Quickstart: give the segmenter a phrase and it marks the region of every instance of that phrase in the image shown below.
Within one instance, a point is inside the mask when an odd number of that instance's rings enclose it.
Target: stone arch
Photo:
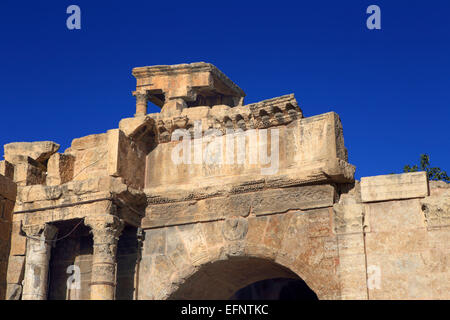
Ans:
[[[340,291],[337,270],[338,263],[337,244],[335,235],[329,230],[329,209],[320,209],[307,212],[300,211],[264,216],[232,217],[222,220],[195,223],[147,230],[143,254],[143,262],[140,276],[141,280],[140,299],[166,299],[177,297],[177,291],[182,289],[184,285],[206,273],[228,266],[238,269],[250,262],[253,267],[249,270],[260,268],[267,271],[254,276],[256,280],[263,280],[269,277],[284,277],[288,274],[302,279],[319,299],[339,299]],[[247,285],[243,282],[231,288]],[[318,226],[316,221],[323,221],[323,225]],[[218,282],[225,280],[215,277]],[[279,270],[271,273],[266,270]]]
[[[245,287],[261,281],[279,278],[301,280],[300,277],[289,269],[271,260],[262,258],[257,258],[249,256],[231,256],[225,259],[207,263],[200,266],[196,272],[188,278],[171,293],[168,298],[170,300],[205,300],[209,299],[218,300],[227,300],[237,292]]]

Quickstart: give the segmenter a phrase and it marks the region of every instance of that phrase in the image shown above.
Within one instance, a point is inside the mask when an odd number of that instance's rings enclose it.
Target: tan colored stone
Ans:
[[[5,156],[5,160],[14,163],[14,161],[11,161],[12,157],[16,155],[24,156],[29,157],[38,162],[43,163],[50,158],[50,156],[58,151],[61,145],[51,141],[41,141],[39,142],[17,142],[8,144],[4,146]]]
[[[136,107],[136,115],[145,115],[147,112],[147,101],[151,101],[162,108],[162,113],[170,115],[180,114],[183,109],[187,107],[187,103],[191,104],[204,105],[230,104],[231,106],[242,105],[245,94],[242,90],[213,65],[202,62],[197,63],[183,64],[168,66],[155,66],[134,68],[133,73],[137,81],[136,91],[132,94],[136,97],[137,102]],[[179,103],[180,107],[175,106]]]
[[[26,253],[26,237],[20,234],[20,230],[21,222],[13,222],[12,224],[11,239],[11,245],[10,254],[11,256],[18,255],[25,255]]]
[[[385,175],[370,177],[363,177],[361,180],[361,196],[363,202],[368,202],[399,199],[421,198],[429,195],[428,186],[428,181],[426,172],[413,172],[411,173]]]
[[[60,185],[68,182],[72,180],[74,175],[74,162],[75,158],[71,155],[67,154],[62,154],[56,153],[50,157],[47,167],[47,175],[46,184],[50,186]]]
[[[425,198],[420,201],[422,211],[425,217],[426,224],[428,228],[434,228],[445,227],[450,225],[450,188],[442,188],[442,191],[438,192],[434,192],[430,197]]]
[[[2,161],[0,161],[0,175],[2,175],[12,180],[14,180],[14,165],[5,160]]]
[[[6,160],[0,163],[0,297],[5,291],[8,299],[20,299],[24,279],[24,299],[44,299],[50,287],[49,298],[90,299],[134,298],[139,299],[228,299],[239,289],[257,281],[276,278],[301,279],[321,299],[446,299],[449,291],[449,212],[450,186],[444,183],[430,182],[430,196],[425,172],[362,178],[361,184],[354,180],[355,167],[349,163],[340,116],[331,112],[305,118],[293,93],[245,105],[244,92],[212,65],[204,63],[178,65],[135,68],[133,74],[137,80],[135,117],[121,120],[118,128],[72,140],[72,147],[60,154],[55,143],[12,144],[6,147]],[[185,130],[183,138],[192,142],[188,149],[181,150],[192,163],[174,163],[173,155],[184,142],[171,140],[176,130]],[[74,264],[81,268],[81,290],[66,288],[67,267]],[[213,139],[205,136],[213,130],[217,136],[214,140],[223,163],[209,163],[202,160]],[[148,101],[162,107],[162,113],[147,114]],[[239,140],[230,130],[242,132],[243,149],[237,145]],[[265,152],[275,156],[268,164],[259,156]],[[57,240],[45,227],[61,232]],[[379,287],[373,287],[374,276],[379,276]],[[40,242],[40,236],[55,241]],[[5,273],[9,253],[9,274]],[[21,225],[28,236],[21,235]],[[200,160],[195,151],[201,150]]]
[[[424,229],[426,225],[424,215],[422,211],[419,199],[406,199],[408,200],[388,201],[384,202],[368,203],[364,204],[365,216],[365,223],[368,227],[367,231],[379,232],[396,230],[397,231],[417,229]]]
[[[14,155],[10,157],[14,160],[10,160],[14,163],[14,182],[19,186],[25,186],[32,185],[45,184],[46,176],[46,172],[45,166],[29,157],[20,155]]]
[[[25,267],[25,256],[21,256],[11,255],[9,259],[8,268],[7,279],[7,283],[10,284],[21,284],[23,278]]]
[[[17,187],[15,183],[11,180],[2,175],[0,175],[0,195],[7,199],[11,200],[11,201],[15,202],[17,191]]]

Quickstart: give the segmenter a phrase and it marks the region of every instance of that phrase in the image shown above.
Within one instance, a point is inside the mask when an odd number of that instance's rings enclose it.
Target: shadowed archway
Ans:
[[[316,295],[299,276],[287,268],[280,265],[272,261],[260,258],[250,257],[230,257],[230,259],[217,261],[203,265],[192,275],[183,282],[169,297],[169,299],[178,300],[203,300],[252,299],[251,291],[254,299],[274,299],[282,298],[298,299],[303,296],[307,299],[317,299]],[[277,290],[280,295],[278,298],[274,292]],[[285,296],[289,291],[289,297]],[[284,291],[283,296],[281,296],[283,289]]]
[[[268,279],[256,282],[238,290],[229,300],[318,300],[317,296],[302,279],[279,278],[275,278],[273,279]]]

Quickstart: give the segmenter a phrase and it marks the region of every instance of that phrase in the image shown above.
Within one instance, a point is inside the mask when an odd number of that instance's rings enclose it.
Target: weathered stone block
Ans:
[[[25,186],[32,185],[45,184],[46,174],[46,170],[45,166],[29,157],[25,156],[17,155],[12,156],[16,160],[12,160],[14,164],[14,182],[19,186]]]
[[[341,298],[345,300],[349,299],[354,300],[352,299],[362,300],[367,299],[367,277],[365,265],[365,257],[364,253],[360,254],[343,256],[340,255],[339,260],[338,271],[341,284]]]
[[[21,296],[22,292],[22,285],[18,284],[9,284],[7,285],[6,298],[4,299],[9,300],[19,300]]]
[[[0,195],[9,200],[13,202],[15,202],[17,193],[17,187],[15,183],[11,180],[0,174]]]
[[[270,190],[255,194],[253,204],[252,212],[256,215],[260,215],[274,213],[282,213],[291,210],[300,210],[333,206],[335,191],[332,185],[313,185],[311,186],[305,186],[280,189]]]
[[[25,267],[25,256],[10,256],[8,266],[7,279],[7,283],[10,284],[20,284],[23,278],[24,271]]]
[[[50,186],[60,185],[72,180],[74,175],[74,167],[75,157],[71,155],[67,154],[61,154],[57,153],[50,157],[48,162],[47,169],[47,175],[46,184]]]
[[[11,237],[11,244],[10,255],[25,255],[26,251],[26,237],[19,234],[20,230],[20,222],[13,222],[12,226]]]
[[[343,234],[359,232],[363,232],[364,208],[361,203],[357,203],[357,198],[343,194],[339,202],[333,205],[334,215],[334,231],[338,234]]]
[[[0,175],[2,175],[12,180],[14,180],[14,165],[5,160],[2,161],[0,161]]]
[[[378,253],[391,254],[399,254],[411,252],[419,252],[427,249],[428,237],[426,229],[412,229],[410,230],[404,230],[385,232],[371,232],[366,234],[366,249],[367,255]]]
[[[14,163],[14,161],[10,161],[12,157],[16,155],[29,157],[38,162],[43,163],[50,158],[50,156],[58,151],[61,145],[51,141],[41,141],[39,142],[17,142],[8,144],[4,146],[5,155],[5,159],[10,162]]]
[[[425,228],[425,217],[421,210],[419,199],[409,199],[405,200],[392,201],[368,203],[364,204],[365,218],[365,224],[368,226],[367,231],[376,232],[397,232],[402,230],[423,229]]]
[[[434,228],[444,227],[450,225],[450,187],[442,188],[441,192],[435,192],[429,197],[420,200],[421,207],[422,211],[425,216],[426,225],[429,229]]]
[[[169,258],[174,265],[180,268],[184,268],[190,264],[189,254],[186,248],[183,240],[180,233],[178,232],[177,228],[173,227],[171,228],[167,228],[165,253]]]
[[[372,177],[365,177],[361,178],[361,196],[363,202],[383,201],[385,200],[404,199],[425,197],[429,194],[428,183],[426,172],[414,172],[408,173],[376,176]]]

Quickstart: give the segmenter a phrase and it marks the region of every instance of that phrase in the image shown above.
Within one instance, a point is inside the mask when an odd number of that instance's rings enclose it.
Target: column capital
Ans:
[[[118,238],[123,230],[124,225],[123,221],[116,216],[108,214],[104,214],[106,215],[102,215],[87,217],[84,219],[85,225],[91,228],[91,232],[94,237],[94,243],[105,243],[111,241],[103,241],[98,237],[110,237],[112,241],[114,238]],[[96,241],[96,238],[98,238],[100,241]],[[106,238],[102,240],[107,240]]]
[[[56,237],[58,230],[56,226],[45,223],[46,224],[32,225],[28,225],[22,226],[22,229],[27,236],[30,237],[37,238],[41,238],[47,240],[52,240]]]
[[[143,99],[147,100],[148,98],[148,92],[146,91],[132,91],[132,94],[137,100],[141,99]]]
[[[135,116],[139,116],[146,115],[147,113],[147,106],[149,98],[149,95],[147,91],[133,91],[132,94],[136,99],[136,112]]]

